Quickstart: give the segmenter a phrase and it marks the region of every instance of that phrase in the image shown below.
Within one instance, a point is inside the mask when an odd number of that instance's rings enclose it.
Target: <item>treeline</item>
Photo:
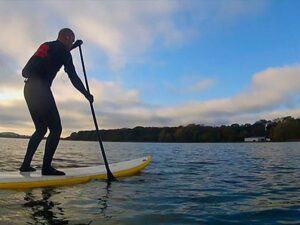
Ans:
[[[291,117],[284,117],[272,121],[260,120],[252,124],[245,124],[241,125],[237,124],[233,124],[228,126],[223,125],[218,127],[191,124],[186,126],[172,127],[136,127],[132,129],[127,128],[119,129],[101,130],[101,136],[103,141],[116,142],[241,142],[248,137],[262,137],[269,138],[273,141],[296,141],[300,140],[300,119],[295,119]],[[66,140],[74,140],[97,141],[98,139],[95,131],[81,131],[72,133]]]
[[[10,132],[0,132],[0,137],[7,138],[29,138],[29,136],[25,135],[21,135],[16,133]]]

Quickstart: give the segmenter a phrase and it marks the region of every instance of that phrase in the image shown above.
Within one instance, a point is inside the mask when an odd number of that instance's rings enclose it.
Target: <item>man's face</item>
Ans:
[[[65,43],[66,47],[70,50],[71,49],[73,44],[75,40],[75,35],[66,35],[65,39]]]

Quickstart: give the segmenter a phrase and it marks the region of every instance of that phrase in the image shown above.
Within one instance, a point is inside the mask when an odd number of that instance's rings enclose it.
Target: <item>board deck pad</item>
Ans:
[[[98,179],[107,179],[107,174],[106,169],[104,165],[97,166],[90,167],[70,168],[66,168],[62,170],[67,174],[64,176],[48,176],[42,175],[40,170],[33,172],[10,172],[0,173],[0,189],[21,189],[41,187],[71,185],[88,182],[88,181]],[[142,170],[149,165],[152,159],[152,156],[148,156],[132,160],[116,163],[108,164],[111,171],[116,178],[130,176],[140,172]]]

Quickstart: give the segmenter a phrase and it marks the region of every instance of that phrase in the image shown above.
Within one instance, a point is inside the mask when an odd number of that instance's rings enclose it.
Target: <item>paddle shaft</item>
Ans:
[[[94,108],[92,102],[90,102],[90,106],[93,118],[99,143],[102,154],[107,172],[107,176],[108,180],[114,180],[115,178],[110,170],[108,162],[106,156],[103,144],[98,125]],[[87,77],[84,63],[83,56],[82,52],[81,45],[79,45],[79,48],[81,60],[84,76],[85,78],[86,88],[88,92],[89,94],[90,92],[90,91]]]

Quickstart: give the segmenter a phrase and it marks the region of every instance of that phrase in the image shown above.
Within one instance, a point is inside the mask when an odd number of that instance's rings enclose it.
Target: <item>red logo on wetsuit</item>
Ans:
[[[49,46],[46,44],[42,44],[38,49],[34,55],[35,56],[44,58],[45,57],[48,55]]]

